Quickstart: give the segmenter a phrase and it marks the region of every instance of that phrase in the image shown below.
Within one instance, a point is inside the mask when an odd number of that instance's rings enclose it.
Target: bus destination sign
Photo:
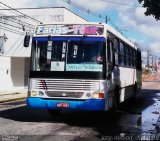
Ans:
[[[104,30],[104,26],[102,25],[93,25],[81,24],[79,24],[74,25],[39,25],[36,29],[35,34],[38,35],[50,35],[48,34],[57,35],[102,35]]]

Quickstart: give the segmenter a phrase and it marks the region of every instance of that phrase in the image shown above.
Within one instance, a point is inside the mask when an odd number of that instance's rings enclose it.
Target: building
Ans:
[[[76,23],[86,23],[87,21],[74,13],[63,7],[59,8],[29,8],[12,10],[10,9],[0,9],[0,91],[16,89],[22,89],[27,86],[28,82],[29,66],[29,62],[31,47],[27,48],[23,47],[24,35],[25,37],[26,33],[33,34],[36,25],[41,23],[39,22],[46,23],[54,23],[56,22],[61,23],[65,22],[72,23],[72,22]]]

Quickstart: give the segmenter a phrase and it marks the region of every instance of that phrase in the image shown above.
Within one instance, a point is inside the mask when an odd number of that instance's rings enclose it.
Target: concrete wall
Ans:
[[[2,91],[14,89],[22,89],[28,85],[29,68],[30,64],[29,62],[29,58],[19,57],[4,57],[0,56],[0,91]]]
[[[23,87],[24,85],[24,70],[25,58],[16,58],[12,57],[11,60],[11,77],[13,85],[13,87]]]
[[[11,71],[11,66],[10,61],[11,63],[11,58],[9,57],[4,57],[0,56],[0,91],[6,90],[7,89],[12,88],[13,84],[12,85],[12,80],[10,76],[11,76],[11,72],[10,69]]]
[[[25,61],[24,68],[24,87],[28,87],[29,74],[30,66],[30,58],[28,57],[26,57],[24,61]]]

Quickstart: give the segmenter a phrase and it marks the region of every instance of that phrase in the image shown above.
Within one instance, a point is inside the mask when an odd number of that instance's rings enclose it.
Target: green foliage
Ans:
[[[145,14],[146,16],[153,15],[154,16],[156,20],[160,20],[160,0],[139,0],[139,3],[143,3],[143,7],[147,9],[146,10]]]

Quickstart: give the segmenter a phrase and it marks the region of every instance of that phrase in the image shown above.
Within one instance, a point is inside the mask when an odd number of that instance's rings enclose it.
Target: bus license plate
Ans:
[[[69,103],[57,103],[56,106],[58,107],[62,107],[66,108],[69,107]]]

